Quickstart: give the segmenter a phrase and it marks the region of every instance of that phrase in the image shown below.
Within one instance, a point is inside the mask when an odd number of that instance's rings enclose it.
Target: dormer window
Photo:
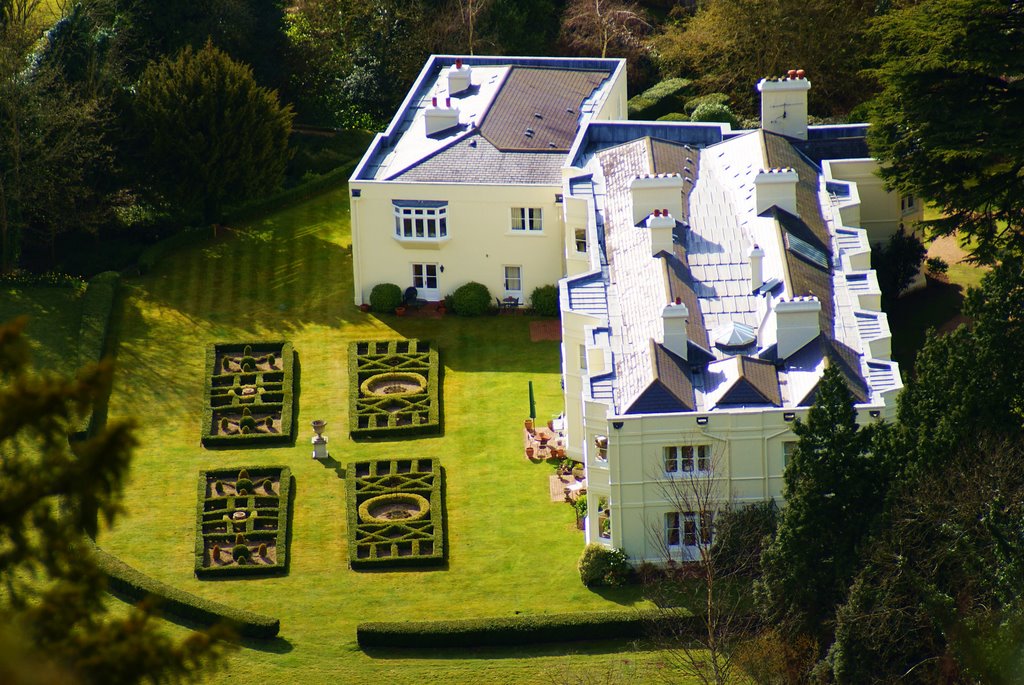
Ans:
[[[393,201],[394,221],[394,234],[396,239],[403,241],[434,241],[447,239],[448,234],[447,221],[447,202],[441,201]]]

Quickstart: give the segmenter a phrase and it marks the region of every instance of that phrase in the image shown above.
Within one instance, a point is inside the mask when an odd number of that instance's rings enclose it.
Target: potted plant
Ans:
[[[583,464],[576,464],[572,469],[572,474],[577,481],[582,481],[585,476],[585,469]]]
[[[534,456],[534,449],[531,445],[526,448],[526,455],[527,457],[532,459]]]
[[[396,307],[394,311],[397,316],[403,316],[407,313],[406,312],[407,309],[405,305],[398,305],[400,306]]]
[[[436,310],[439,315],[444,316],[447,311],[447,307],[443,301],[437,304]]]
[[[371,308],[369,304],[367,303],[363,303],[359,305],[360,312],[367,313],[369,312]]]

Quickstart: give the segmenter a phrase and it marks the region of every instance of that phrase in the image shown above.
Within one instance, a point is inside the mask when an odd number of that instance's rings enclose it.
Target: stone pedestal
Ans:
[[[328,438],[325,436],[320,435],[312,437],[311,441],[313,447],[313,458],[317,460],[325,460],[329,457],[328,448]]]

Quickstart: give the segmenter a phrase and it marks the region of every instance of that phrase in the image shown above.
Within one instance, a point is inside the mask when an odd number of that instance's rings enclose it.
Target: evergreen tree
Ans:
[[[1024,3],[1001,0],[925,0],[888,15],[875,29],[881,43],[881,65],[873,72],[883,89],[872,106],[870,140],[875,154],[882,162],[882,176],[890,187],[902,193],[917,195],[938,205],[946,217],[928,222],[935,236],[956,233],[975,239],[973,256],[985,263],[994,262],[1005,247],[1024,254],[1024,138],[1019,115],[1024,109]]]
[[[210,634],[198,633],[177,644],[155,629],[145,608],[134,608],[124,619],[106,616],[104,604],[104,579],[91,556],[84,534],[94,534],[100,518],[110,524],[115,519],[134,441],[130,422],[113,422],[92,436],[69,446],[68,436],[76,422],[110,383],[111,367],[107,364],[83,370],[75,380],[31,374],[28,369],[28,347],[21,335],[25,318],[0,327],[0,587],[0,680],[7,685],[41,682],[39,674],[53,678],[44,682],[73,682],[115,685],[180,678],[189,674],[214,647]]]
[[[136,132],[143,149],[142,169],[146,174],[150,189],[174,205],[179,212],[196,211],[207,222],[216,221],[225,205],[244,201],[271,191],[280,184],[289,155],[288,142],[293,115],[290,106],[281,106],[276,93],[257,85],[249,68],[235,61],[208,42],[204,48],[196,52],[187,47],[174,58],[151,64],[140,79],[134,104]]]
[[[793,430],[800,439],[785,472],[785,507],[781,514],[776,535],[762,556],[763,579],[755,586],[758,602],[765,617],[779,626],[788,636],[807,635],[815,637],[822,649],[830,643],[830,626],[836,606],[843,600],[850,582],[857,571],[861,544],[871,530],[884,498],[886,481],[884,471],[869,452],[872,431],[857,426],[853,398],[842,375],[835,366],[828,366],[819,384],[814,404],[808,412],[807,422],[797,421]]]

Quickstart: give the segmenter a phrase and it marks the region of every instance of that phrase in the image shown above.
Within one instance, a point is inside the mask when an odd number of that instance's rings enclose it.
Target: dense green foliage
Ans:
[[[274,575],[286,572],[289,564],[287,545],[290,525],[291,470],[285,466],[251,466],[241,472],[239,468],[222,468],[200,471],[197,492],[195,559],[195,574],[201,578],[209,578]],[[216,544],[222,550],[232,549],[231,555],[237,561],[236,548],[245,547],[242,552],[250,563],[244,565],[227,563],[226,554],[214,561],[211,550]],[[254,548],[273,544],[274,558],[253,560]],[[241,522],[231,519],[231,513],[241,510],[248,514]],[[257,491],[245,470],[259,481],[262,486]],[[266,483],[278,483],[278,490],[267,490]],[[244,536],[243,542],[232,545],[239,533]],[[233,494],[225,489],[233,483]]]
[[[349,562],[352,568],[374,568],[434,566],[443,563],[446,558],[443,470],[438,459],[417,459],[413,458],[356,462],[348,466],[347,505]],[[430,504],[426,513],[387,520],[374,516],[368,506],[400,502],[411,496],[421,498]]]
[[[688,98],[694,95],[695,89],[691,80],[683,78],[671,78],[658,83],[642,93],[628,100],[628,115],[629,119],[654,120],[671,113],[682,112]]]
[[[391,283],[381,283],[373,286],[369,299],[369,304],[372,311],[379,313],[394,313],[395,309],[403,303],[403,293],[401,289],[398,285]]]
[[[727,105],[708,102],[704,102],[697,106],[690,115],[690,120],[696,122],[718,122],[731,124],[730,125],[733,130],[741,128],[740,122],[736,116]]]
[[[294,440],[294,395],[297,380],[295,370],[297,353],[288,341],[253,341],[232,343],[215,343],[208,345],[206,353],[205,409],[201,429],[201,441],[204,447],[288,444]]]
[[[912,282],[914,278],[919,272],[927,253],[927,249],[914,233],[907,233],[902,225],[883,247],[872,251],[872,268],[876,270],[882,297],[889,301],[896,299]]]
[[[210,635],[197,632],[183,643],[174,643],[150,623],[146,608],[134,608],[126,618],[108,617],[103,604],[104,578],[82,531],[95,535],[101,519],[111,524],[116,517],[134,441],[130,422],[114,422],[70,447],[67,438],[79,418],[108,385],[111,369],[107,364],[83,369],[74,381],[50,375],[33,375],[27,370],[28,347],[20,335],[25,319],[0,327],[0,576],[5,591],[0,596],[0,621],[5,642],[23,642],[23,648],[5,656],[5,673],[15,673],[30,665],[59,674],[63,681],[129,683],[183,676],[199,665],[212,648]]]
[[[352,438],[389,437],[395,438],[434,434],[441,431],[440,400],[441,384],[438,352],[429,341],[411,339],[396,341],[362,341],[349,343],[349,431]],[[413,374],[426,379],[426,387],[399,393],[383,391],[379,395],[369,391],[367,382],[374,379],[382,383],[397,373]]]
[[[786,506],[781,513],[776,534],[762,556],[763,577],[756,588],[763,615],[790,636],[805,634],[815,636],[823,646],[829,643],[828,626],[858,567],[861,542],[868,536],[879,513],[886,493],[887,475],[878,458],[869,453],[871,431],[858,427],[853,398],[842,374],[834,364],[827,367],[817,389],[814,404],[807,414],[807,422],[797,421],[792,428],[799,440],[784,473]]]
[[[206,222],[218,221],[225,206],[242,202],[273,190],[281,184],[288,155],[288,141],[293,113],[290,107],[280,105],[276,93],[258,85],[249,67],[234,61],[225,53],[208,43],[197,52],[186,46],[174,59],[166,58],[147,67],[137,85],[133,108],[136,135],[147,142],[142,161],[149,187],[156,196],[181,208],[193,210]]]
[[[508,646],[573,641],[601,640],[642,637],[652,626],[671,623],[675,627],[691,633],[700,629],[700,622],[684,611],[639,610],[507,616],[473,619],[428,621],[374,622],[360,623],[357,628],[358,643],[363,649],[380,648],[457,648],[492,646]]]
[[[560,312],[559,299],[559,291],[557,285],[546,285],[537,287],[531,294],[530,300],[533,311],[538,315],[551,317],[558,316]]]
[[[875,155],[883,162],[882,175],[889,186],[905,195],[916,195],[936,204],[945,216],[927,223],[933,234],[970,236],[974,241],[974,257],[991,264],[1005,247],[1020,255],[1024,250],[1024,195],[1020,173],[1024,165],[1024,138],[1016,114],[1024,109],[1024,7],[1020,3],[997,0],[926,0],[905,6],[877,24],[876,33],[881,42],[880,63],[874,74],[882,88],[871,110],[870,140]]]
[[[629,564],[627,555],[620,549],[611,549],[601,544],[593,543],[585,546],[578,563],[578,567],[583,584],[589,587],[604,585],[614,587],[620,586],[629,581],[633,574],[632,568]]]
[[[450,300],[453,311],[460,316],[479,316],[487,313],[494,309],[494,304],[490,292],[485,285],[472,281],[459,286],[451,295]]]
[[[759,562],[763,549],[774,537],[778,526],[779,508],[773,500],[766,502],[748,504],[737,508],[726,508],[716,512],[714,524],[714,539],[711,551],[716,573],[721,576],[739,575],[744,576],[754,576],[760,573]]]

